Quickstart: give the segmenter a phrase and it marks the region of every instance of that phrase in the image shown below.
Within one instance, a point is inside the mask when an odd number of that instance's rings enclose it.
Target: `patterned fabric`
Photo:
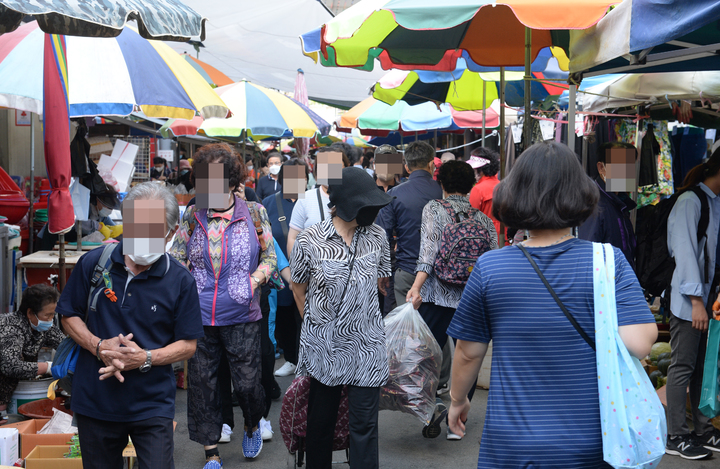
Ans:
[[[251,428],[257,425],[265,411],[265,394],[261,382],[261,350],[260,321],[250,323],[217,327],[204,327],[206,337],[198,339],[196,352],[188,362],[188,427],[190,439],[204,445],[215,445],[219,440],[223,423],[220,398],[217,383],[221,351],[224,350],[229,362],[233,388],[239,400],[246,427]]]
[[[674,193],[674,186],[672,170],[672,150],[668,128],[667,121],[654,121],[646,120],[641,126],[641,130],[646,128],[647,124],[652,123],[654,128],[654,134],[660,146],[660,153],[657,164],[658,170],[658,185],[638,187],[638,208],[658,203],[661,199],[670,196]],[[636,124],[626,119],[622,119],[615,123],[615,132],[619,141],[636,145]]]
[[[113,0],[109,2],[101,2],[97,0],[1,0],[0,5],[0,34],[12,31],[18,28],[24,15],[33,15],[44,32],[51,34],[96,37],[116,37],[125,26],[129,14],[133,12],[138,13],[140,26],[139,33],[148,39],[186,41],[198,35],[204,40],[205,30],[203,17],[179,1],[171,0],[155,0],[151,3],[144,0]]]
[[[218,276],[222,263],[222,243],[225,230],[230,223],[231,217],[229,214],[218,213],[213,210],[208,210],[208,229],[207,233],[208,237],[208,248],[211,258],[215,275]]]
[[[40,348],[45,347],[57,348],[60,343],[65,337],[57,326],[53,325],[51,329],[45,332],[39,332],[32,329],[29,321],[25,315],[12,314],[0,315],[0,404],[8,403],[17,385],[19,380],[34,379],[38,373],[37,358]]]
[[[280,430],[285,444],[290,453],[294,453],[300,450],[305,450],[305,439],[307,427],[307,412],[311,378],[306,376],[302,376],[294,379],[284,395],[279,419]],[[345,449],[349,447],[349,408],[347,388],[343,388],[333,439],[333,451]]]
[[[443,231],[446,226],[454,221],[440,203],[436,200],[432,200],[424,207],[422,217],[420,255],[417,262],[416,272],[426,272],[429,276],[420,291],[423,302],[431,302],[443,307],[456,308],[463,293],[463,286],[449,284],[438,279],[433,267],[440,248]],[[497,249],[497,234],[492,220],[481,212],[477,211],[474,218],[490,233],[492,240],[491,249]],[[472,208],[467,197],[453,195],[445,199],[452,207],[454,211],[467,213]]]
[[[389,374],[383,322],[379,306],[377,280],[391,276],[389,245],[384,231],[377,225],[356,228],[350,247],[335,230],[332,219],[327,219],[301,232],[298,236],[291,255],[291,274],[293,283],[308,284],[300,342],[299,367],[301,373],[307,373],[326,386],[351,385],[366,387],[378,387],[386,382]]]

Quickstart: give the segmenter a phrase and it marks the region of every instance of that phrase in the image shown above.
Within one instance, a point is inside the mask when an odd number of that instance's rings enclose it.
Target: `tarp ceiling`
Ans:
[[[304,69],[309,99],[348,108],[368,97],[370,87],[385,73],[378,67],[376,72],[366,72],[349,69],[323,67],[302,54],[299,36],[332,19],[327,9],[317,0],[245,0],[236,2],[225,0],[183,0],[184,3],[208,19],[206,24],[207,36],[200,51],[200,59],[221,71],[236,81],[244,79],[263,86],[291,92],[294,87],[297,68]],[[196,56],[192,45],[181,43],[169,43],[175,50]]]

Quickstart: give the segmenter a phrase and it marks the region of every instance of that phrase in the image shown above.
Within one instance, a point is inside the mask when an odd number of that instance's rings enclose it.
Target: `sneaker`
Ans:
[[[447,433],[446,438],[448,440],[462,440],[462,439],[464,435],[460,435],[456,434],[450,430],[449,426],[447,429]]]
[[[203,469],[221,469],[223,464],[221,458],[218,456],[211,456],[211,457],[207,459]]]
[[[244,432],[242,445],[243,449],[243,453],[246,458],[256,458],[259,454],[262,449],[263,445],[263,438],[262,438],[260,426],[259,425],[257,430],[256,430],[249,436],[247,431]]]
[[[449,387],[447,383],[445,383],[437,389],[436,393],[436,397],[439,397],[448,392],[449,392]]]
[[[227,424],[223,424],[221,435],[220,439],[219,439],[218,443],[229,443],[231,440],[231,436],[233,433],[232,429]]]
[[[296,373],[296,365],[293,364],[289,362],[286,362],[283,366],[274,372],[274,376],[279,377],[285,377]]]
[[[441,431],[440,425],[445,419],[447,415],[447,408],[444,403],[440,399],[436,399],[436,406],[435,411],[432,418],[429,424],[424,427],[422,431],[422,436],[426,438],[436,438],[440,435]]]
[[[702,447],[691,434],[687,434],[668,438],[666,448],[666,454],[679,456],[685,459],[693,460],[704,459],[711,457],[712,453],[711,451]]]
[[[701,436],[696,437],[696,439],[705,449],[717,452],[720,452],[720,430],[714,429],[706,433]]]
[[[275,360],[276,360],[280,359],[281,355],[279,352],[276,352],[275,355]]]
[[[272,429],[271,422],[263,418],[262,417],[258,426],[261,431],[262,440],[267,441],[271,440],[274,433]]]

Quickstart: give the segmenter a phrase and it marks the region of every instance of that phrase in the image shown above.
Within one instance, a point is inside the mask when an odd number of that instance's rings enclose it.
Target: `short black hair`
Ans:
[[[342,155],[343,166],[346,167],[354,166],[350,159],[343,146],[333,144],[328,147],[321,147],[317,150],[316,155],[320,153],[329,152],[340,152]],[[314,168],[317,169],[317,164]]]
[[[584,172],[574,152],[565,145],[554,141],[548,141],[533,145],[523,152],[506,178],[497,185],[494,191],[492,208],[494,217],[507,226],[525,230],[544,229],[560,229],[579,226],[593,213],[598,203],[599,193],[597,186]]]
[[[478,147],[471,152],[471,155],[483,158],[489,161],[490,163],[476,170],[489,177],[495,176],[498,172],[500,168],[500,157],[498,153],[486,147]]]
[[[23,293],[21,303],[18,311],[18,315],[25,316],[29,308],[36,315],[48,304],[57,303],[59,299],[59,292],[53,287],[46,284],[38,284],[27,287]]]
[[[606,154],[607,150],[614,148],[620,148],[631,149],[635,151],[635,159],[637,160],[638,155],[637,148],[633,145],[625,142],[617,141],[612,142],[606,142],[599,146],[596,154],[597,162],[602,162],[604,165],[606,162]]]
[[[270,151],[265,158],[265,160],[264,164],[262,164],[263,167],[266,166],[271,158],[276,157],[280,159],[281,164],[286,161],[286,159],[282,154],[282,153],[275,151]]]
[[[154,157],[153,160],[153,165],[160,164],[166,165],[166,160],[162,157]]]
[[[341,150],[347,158],[349,162],[349,166],[355,165],[360,159],[362,154],[355,150],[359,150],[358,148],[344,142],[334,142],[329,146],[335,151]],[[322,148],[318,150],[319,152]]]
[[[441,184],[443,189],[449,194],[459,193],[464,195],[469,193],[476,182],[475,174],[473,168],[467,163],[463,161],[450,160],[444,163],[439,169],[437,180]]]
[[[404,157],[405,163],[410,170],[427,167],[430,162],[434,161],[436,153],[432,146],[425,142],[421,141],[413,142],[407,145],[404,152]]]

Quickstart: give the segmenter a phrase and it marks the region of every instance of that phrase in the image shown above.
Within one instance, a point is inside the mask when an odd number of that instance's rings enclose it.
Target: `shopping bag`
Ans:
[[[720,319],[714,320],[710,320],[706,355],[704,365],[701,399],[699,405],[699,410],[705,415],[710,418],[717,417],[720,413],[720,379],[718,369],[720,366]]]
[[[632,357],[619,336],[615,291],[615,269],[614,252],[610,244],[593,243],[593,260],[596,343],[596,356],[598,375],[599,398],[604,460],[615,468],[655,468],[664,454],[667,436],[665,412],[652,384],[637,358]]]
[[[74,178],[69,188],[70,191],[76,220],[88,220],[89,216],[90,195],[90,191],[88,188],[81,184],[78,178]]]
[[[425,424],[429,423],[435,408],[435,400],[442,360],[442,352],[432,333],[416,309],[408,302],[390,312],[384,319],[389,367],[389,380],[380,390],[380,410],[394,410],[416,416]]]

